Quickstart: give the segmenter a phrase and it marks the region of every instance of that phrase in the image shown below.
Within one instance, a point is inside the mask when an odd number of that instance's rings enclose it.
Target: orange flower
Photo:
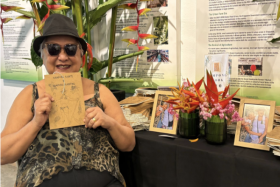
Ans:
[[[127,47],[132,44],[136,44],[137,42],[137,40],[133,39],[123,39],[121,40],[128,43]]]
[[[151,49],[145,46],[140,46],[138,47],[139,51],[143,51]]]
[[[135,9],[137,6],[137,4],[133,3],[128,3],[126,4],[125,4],[118,6],[118,8],[129,9]]]
[[[88,69],[89,70],[92,64],[93,58],[92,47],[88,42],[87,44],[87,52],[89,56],[90,59],[89,60],[88,67],[87,65]]]
[[[138,26],[130,26],[123,28],[122,31],[137,31],[138,30]]]
[[[145,8],[140,10],[139,9],[138,14],[139,16],[144,15],[147,17],[146,13],[150,11],[151,11],[151,9]]]
[[[139,34],[139,37],[143,39],[147,39],[158,38],[157,36],[149,34]]]
[[[193,82],[191,85],[187,79],[188,83],[187,84],[183,83],[181,87],[179,84],[179,89],[175,88],[176,87],[171,87],[171,90],[174,97],[169,97],[169,98],[166,102],[171,103],[169,104],[176,105],[172,108],[175,110],[180,109],[184,111],[185,112],[190,113],[194,111],[199,106],[200,102],[199,97],[200,99],[201,93],[200,91],[198,94],[196,90],[199,90],[203,80],[203,78],[195,84]]]

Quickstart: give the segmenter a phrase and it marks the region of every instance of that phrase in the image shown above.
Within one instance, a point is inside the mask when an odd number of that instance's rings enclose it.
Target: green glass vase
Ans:
[[[219,119],[221,118],[217,115],[215,115],[210,118],[211,119],[205,120],[205,138],[208,143],[213,144],[223,144],[226,142],[227,136],[227,123],[225,119]]]
[[[178,126],[178,130],[177,134],[185,138],[194,139],[198,137],[200,129],[199,128],[199,112],[197,111],[193,112],[189,114],[188,113],[184,113],[180,111],[179,114]]]

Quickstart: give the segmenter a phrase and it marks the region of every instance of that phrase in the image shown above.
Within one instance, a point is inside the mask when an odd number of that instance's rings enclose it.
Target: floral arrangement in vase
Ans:
[[[232,95],[228,95],[229,85],[225,87],[224,91],[219,92],[216,84],[213,78],[212,74],[207,71],[206,73],[207,79],[207,85],[204,83],[206,93],[202,93],[201,95],[199,107],[200,109],[200,114],[203,118],[205,123],[205,138],[208,143],[215,144],[225,144],[227,137],[227,121],[235,122],[243,120],[235,109],[235,105],[231,101],[237,93],[239,89],[234,93]]]
[[[183,81],[183,82],[182,86],[178,85],[179,89],[174,88],[176,87],[171,87],[171,90],[174,97],[169,97],[169,98],[166,102],[170,104],[169,110],[168,112],[176,116],[178,120],[178,134],[183,137],[187,138],[194,139],[198,137],[200,131],[199,126],[199,114],[198,110],[201,98],[203,93],[200,89],[201,86],[203,81],[203,78],[195,84],[193,83],[191,84],[188,79]],[[176,110],[179,110],[179,116]]]
[[[181,87],[178,83],[179,89],[172,87],[170,88],[172,93],[174,97],[169,97],[169,98],[166,102],[170,104],[169,113],[175,113],[175,111],[179,109],[183,113],[191,113],[195,111],[199,106],[200,102],[200,99],[203,93],[200,89],[201,86],[203,81],[203,78],[195,84],[193,83],[191,84],[188,79],[183,81],[182,85]]]
[[[229,89],[229,85],[225,87],[224,91],[220,92],[218,92],[217,86],[214,81],[212,74],[207,71],[207,86],[204,81],[204,84],[206,93],[202,93],[201,96],[199,107],[200,107],[200,115],[204,118],[202,119],[207,120],[213,116],[219,116],[220,119],[224,119],[229,120],[232,122],[237,122],[242,120],[239,115],[237,111],[235,110],[235,106],[231,101],[235,95],[236,95],[239,90],[239,89],[233,94],[229,96],[228,93],[227,95]]]

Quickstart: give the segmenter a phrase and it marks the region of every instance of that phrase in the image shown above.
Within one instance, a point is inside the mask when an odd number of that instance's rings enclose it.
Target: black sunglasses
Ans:
[[[61,50],[62,47],[58,44],[44,44],[48,47],[47,48],[49,55],[54,56],[56,56],[60,54]],[[64,49],[65,53],[69,56],[75,56],[77,49],[79,45],[80,44],[66,44],[64,47]]]

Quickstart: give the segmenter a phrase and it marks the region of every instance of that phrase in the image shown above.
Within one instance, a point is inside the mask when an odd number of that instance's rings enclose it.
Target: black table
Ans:
[[[157,132],[141,131],[136,133],[136,147],[131,153],[121,153],[120,158],[120,164],[121,170],[126,180],[128,187],[236,187],[280,187],[280,158],[275,156],[271,152],[233,146],[234,137],[228,137],[226,144],[222,145],[213,145],[209,144],[202,137],[198,142],[192,143],[187,139],[182,138],[172,139],[159,137]]]

